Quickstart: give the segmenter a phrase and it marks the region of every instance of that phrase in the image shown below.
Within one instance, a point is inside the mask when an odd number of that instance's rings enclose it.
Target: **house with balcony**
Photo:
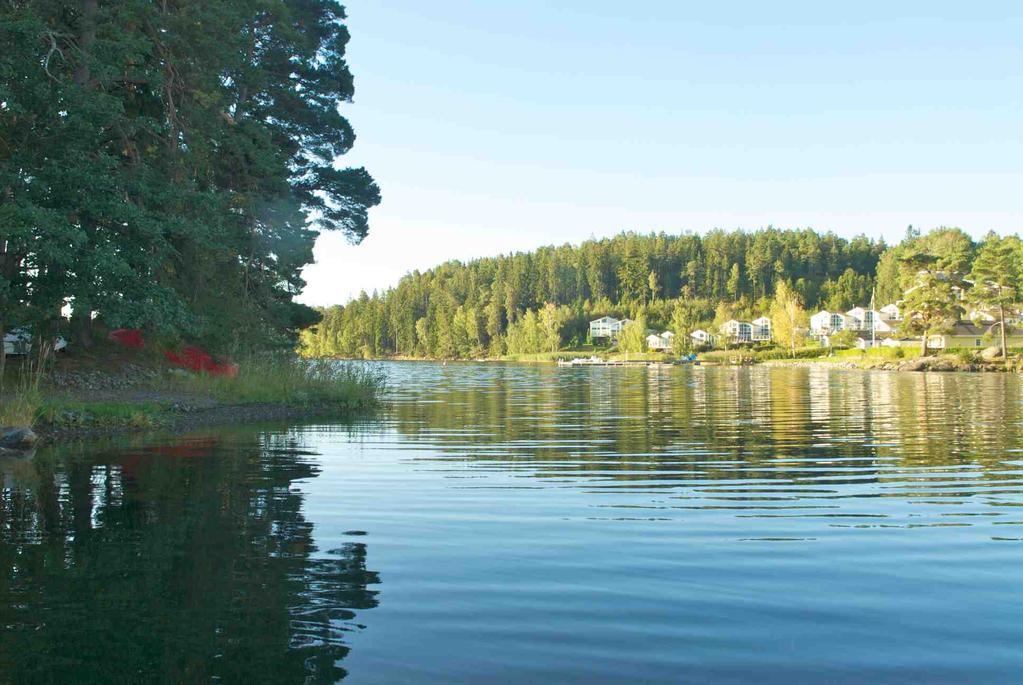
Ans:
[[[818,337],[849,329],[849,317],[841,312],[831,312],[826,310],[822,310],[810,317],[810,332],[811,336]]]
[[[750,322],[737,320],[732,319],[724,323],[721,328],[721,334],[728,344],[751,344],[753,341],[753,326]]]
[[[589,322],[589,330],[590,338],[594,340],[604,339],[605,340],[612,340],[617,338],[628,323],[632,323],[630,319],[618,319],[609,316],[605,316]]]
[[[763,316],[756,319],[751,322],[752,328],[751,336],[753,342],[769,342],[772,338],[772,323],[769,317]]]

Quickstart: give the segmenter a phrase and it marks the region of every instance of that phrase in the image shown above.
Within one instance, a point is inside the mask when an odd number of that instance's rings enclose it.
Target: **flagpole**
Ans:
[[[876,342],[876,331],[875,308],[875,291],[873,288],[870,305],[871,333],[871,349],[874,349]]]

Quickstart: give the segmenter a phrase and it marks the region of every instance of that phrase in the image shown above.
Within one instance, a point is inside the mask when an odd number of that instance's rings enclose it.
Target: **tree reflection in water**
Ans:
[[[312,525],[302,514],[303,496],[292,483],[317,476],[317,469],[292,436],[240,432],[224,442],[214,436],[128,451],[41,453],[30,459],[0,461],[0,660],[0,682],[332,682],[346,676],[339,664],[349,651],[344,635],[357,627],[356,611],[376,607],[378,575],[366,569],[366,544],[353,542],[321,554],[313,544]]]

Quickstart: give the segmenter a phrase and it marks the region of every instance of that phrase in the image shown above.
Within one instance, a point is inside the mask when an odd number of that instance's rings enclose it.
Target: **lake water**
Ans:
[[[0,683],[133,682],[563,683],[1021,682],[1023,676],[1023,385],[1011,375],[900,374],[765,368],[579,369],[518,365],[396,363],[385,365],[392,387],[390,405],[376,417],[348,425],[233,427],[171,438],[147,437],[46,449],[30,459],[0,459]]]

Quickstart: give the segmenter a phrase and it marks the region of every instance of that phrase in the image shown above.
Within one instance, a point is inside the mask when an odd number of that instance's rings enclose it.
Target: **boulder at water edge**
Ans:
[[[29,449],[34,446],[39,437],[28,427],[13,427],[11,428],[5,428],[0,431],[0,448],[15,450],[22,450]]]
[[[981,357],[986,361],[992,361],[1001,357],[1001,351],[999,347],[993,346],[984,349],[981,353]]]

